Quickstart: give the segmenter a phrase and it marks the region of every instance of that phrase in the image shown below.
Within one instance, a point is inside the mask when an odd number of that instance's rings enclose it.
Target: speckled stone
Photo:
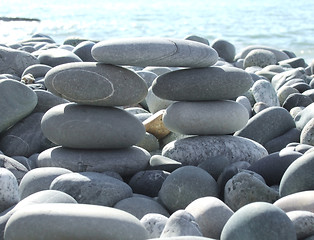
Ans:
[[[144,215],[140,221],[148,232],[149,238],[160,238],[160,236],[165,226],[168,219],[166,216],[160,214],[154,213],[151,213]]]
[[[311,120],[307,122],[307,123],[304,127],[301,133],[300,138],[300,143],[305,144],[313,145],[314,147],[314,118],[311,119]]]
[[[303,239],[310,236],[314,235],[314,213],[307,211],[290,211],[292,212],[288,212],[287,215],[290,219],[294,225],[298,239]]]
[[[258,66],[262,68],[263,68],[269,65],[273,65],[277,63],[276,55],[271,51],[263,49],[255,49],[251,51],[250,51],[244,59],[244,68],[250,67],[253,66]]]
[[[1,167],[0,170],[0,212],[2,212],[8,208],[19,202],[20,200],[18,189],[18,183],[16,177],[13,175],[14,174],[5,168]]]
[[[134,239],[141,240],[146,240],[148,236],[147,232],[138,219],[131,215],[123,211],[116,209],[102,206],[82,204],[58,203],[46,203],[42,204],[36,204],[19,210],[14,213],[7,223],[4,235],[4,239],[31,239],[36,240],[43,239],[47,240],[64,239],[92,239],[97,240],[104,239],[119,240],[123,239],[128,240]]]
[[[256,102],[261,102],[265,103],[269,106],[280,106],[279,100],[278,99],[277,94],[270,82],[266,80],[259,80],[255,82],[252,87],[252,92]]]
[[[276,240],[280,239],[291,240],[296,240],[296,234],[293,223],[291,221],[288,217],[280,208],[276,207],[269,203],[261,202],[255,202],[247,205],[237,211],[233,215],[228,221],[224,227],[221,236],[220,240],[250,240],[254,239],[265,240]]]
[[[213,157],[221,155],[225,156],[229,161],[231,163],[239,161],[246,161],[252,163],[265,156],[268,154],[265,148],[258,143],[249,139],[240,137],[225,135],[219,136],[199,136],[189,137],[178,140],[173,141],[169,143],[164,147],[162,151],[162,155],[180,162],[184,165],[197,165],[210,157]]]
[[[118,39],[103,41],[96,44],[92,49],[92,55],[97,61],[110,64],[119,65],[151,66],[182,67],[206,67],[214,64],[218,58],[217,52],[212,48],[204,44],[192,41],[176,39],[156,38],[128,38],[124,39]]]
[[[220,239],[221,232],[228,219],[233,215],[233,211],[223,202],[219,199],[215,197],[204,197],[197,199],[190,203],[185,209],[189,213],[193,216],[198,224],[201,231],[204,237],[216,239]]]

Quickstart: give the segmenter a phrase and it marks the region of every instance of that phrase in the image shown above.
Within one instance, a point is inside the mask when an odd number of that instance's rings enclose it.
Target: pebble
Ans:
[[[55,95],[50,92],[45,90],[38,89],[33,91],[36,93],[38,101],[36,106],[33,111],[33,113],[36,112],[40,112],[44,113],[54,106],[65,103],[68,103],[69,101],[65,99]]]
[[[0,153],[0,166],[1,168],[5,168],[13,173],[19,184],[23,177],[28,171],[26,167],[25,166],[14,159],[5,155],[2,153]]]
[[[308,96],[304,95],[300,93],[292,93],[294,94],[290,94],[283,103],[282,106],[284,108],[288,110],[289,111],[294,107],[306,107],[312,103],[313,103],[312,99]]]
[[[157,75],[158,76],[159,76],[172,71],[172,69],[168,67],[157,67],[149,66],[147,67],[146,67],[142,70],[144,71],[148,71],[153,73]]]
[[[296,93],[300,92],[298,90],[290,86],[285,86],[281,87],[277,92],[277,96],[281,107],[283,104],[290,94]]]
[[[145,97],[147,93],[147,85],[143,79],[133,71],[117,66],[101,64],[89,62],[77,63],[73,63],[65,64],[55,67],[48,72],[45,77],[45,85],[49,91],[56,95],[71,101],[86,105],[107,106],[123,106],[135,104],[141,102]]]
[[[303,144],[308,144],[314,146],[314,118],[312,118],[304,127],[301,133],[300,138],[300,143]]]
[[[204,44],[209,45],[209,43],[208,39],[205,38],[197,35],[192,35],[194,34],[190,35],[189,35],[184,38],[185,39],[187,40],[199,42]]]
[[[263,68],[269,65],[273,65],[277,63],[277,59],[275,54],[271,51],[263,49],[255,49],[251,51],[250,51],[244,59],[244,68],[246,69],[247,67],[256,66]]]
[[[183,67],[205,67],[213,65],[218,60],[218,54],[214,49],[204,44],[192,41],[176,39],[156,38],[130,38],[128,39],[119,39],[103,41],[96,44],[92,49],[92,56],[99,62],[118,65],[132,65],[145,67],[148,66]]]
[[[314,118],[314,103],[312,103],[306,107],[296,115],[294,119],[296,126],[296,128],[302,131],[302,130],[309,121],[313,118]]]
[[[226,100],[222,100],[220,101],[186,102],[181,101],[171,104],[166,110],[163,117],[163,121],[165,125],[170,131],[188,135],[216,135],[231,134],[244,127],[249,119],[248,111],[240,104],[234,101]]]
[[[44,134],[51,142],[64,147],[84,149],[116,149],[129,147],[138,143],[144,138],[145,133],[145,129],[142,123],[134,116],[121,109],[113,107],[106,107],[106,108],[94,106],[81,105],[74,103],[64,103],[56,106],[47,111],[44,115],[41,121],[41,127]]]
[[[44,64],[53,67],[67,63],[78,62],[82,62],[82,60],[75,54],[68,50],[57,48],[51,48],[53,49],[42,50],[38,56],[38,61],[39,59],[40,64]]]
[[[149,161],[149,169],[156,170],[162,170],[164,171],[171,172],[182,166],[182,163],[161,155],[152,155]]]
[[[149,238],[160,238],[162,232],[165,226],[168,219],[166,216],[160,214],[154,213],[151,213],[144,215],[140,221],[143,225],[147,231],[148,233]]]
[[[310,236],[314,235],[314,213],[307,211],[290,211],[292,212],[288,212],[287,215],[290,219],[294,225],[298,239],[303,239]]]
[[[13,173],[5,168],[1,167],[0,170],[0,212],[1,212],[12,206],[20,201],[19,193],[18,188],[18,183],[16,178]]]
[[[147,132],[146,132],[144,136],[141,141],[136,144],[135,145],[144,149],[148,151],[149,152],[154,152],[159,150],[159,142],[157,138],[154,135]]]
[[[242,240],[247,239],[276,240],[281,239],[290,240],[296,240],[296,232],[293,224],[287,215],[279,208],[269,203],[261,202],[257,202],[246,205],[233,214],[224,227],[221,236],[220,240]]]
[[[35,64],[28,67],[23,71],[22,76],[22,77],[28,74],[32,74],[32,75],[35,79],[37,78],[44,77],[47,72],[51,69],[53,68],[49,66],[44,64]]]
[[[170,131],[165,125],[163,119],[165,112],[165,110],[159,110],[159,111],[155,113],[151,116],[145,120],[143,122],[146,132],[150,133],[156,137],[157,139],[161,139],[167,136],[170,132]]]
[[[148,110],[153,114],[154,114],[161,110],[165,109],[170,105],[175,102],[175,101],[163,99],[156,96],[152,90],[152,85],[148,90],[148,91],[147,95],[145,99],[148,107]]]
[[[91,52],[92,47],[96,44],[95,43],[91,41],[84,41],[76,45],[72,51],[73,53],[79,57],[82,61],[87,62],[95,62],[96,60],[92,57]]]
[[[256,102],[262,102],[268,105],[269,106],[280,106],[279,100],[278,99],[277,94],[270,82],[266,80],[259,80],[255,82],[252,87],[252,91],[254,98]]]
[[[45,203],[41,204],[36,204],[17,210],[11,217],[7,223],[4,234],[4,239],[37,239],[41,238],[46,240],[59,239],[106,239],[119,240],[124,239],[129,240],[133,239],[146,240],[148,236],[146,230],[142,225],[139,220],[130,214],[120,210],[103,206],[83,204],[59,203]]]
[[[217,180],[220,174],[221,174],[225,167],[226,167],[229,165],[229,161],[226,157],[222,155],[221,156],[217,155],[219,156],[210,157],[199,164],[198,165],[197,167],[201,168],[208,172],[215,180]]]
[[[158,77],[154,81],[152,85],[152,90],[155,95],[160,98],[175,101],[203,101],[216,100],[233,99],[245,93],[253,84],[251,76],[246,72],[238,68],[221,66],[221,67],[214,66],[206,68],[184,69],[171,72]]]
[[[214,39],[210,44],[211,47],[217,51],[218,55],[226,61],[231,63],[232,61],[233,63],[236,54],[236,50],[234,45],[228,41],[223,39]]]

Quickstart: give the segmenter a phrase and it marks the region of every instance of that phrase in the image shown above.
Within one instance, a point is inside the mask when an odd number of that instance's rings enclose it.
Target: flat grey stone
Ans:
[[[280,61],[279,64],[279,65],[284,64],[282,65],[287,64],[288,64],[293,68],[301,67],[305,68],[306,66],[305,60],[303,58],[299,57],[293,57],[295,58],[291,58],[284,60]]]
[[[267,202],[272,203],[276,201],[279,197],[278,192],[269,187],[263,182],[258,179],[248,172],[240,172],[227,182],[225,186],[224,197],[224,202],[234,211],[236,211],[242,207],[250,203],[255,202]]]
[[[145,132],[144,125],[133,115],[121,109],[110,107],[102,107],[82,105],[74,103],[65,103],[54,107],[47,111],[44,115],[41,122],[41,127],[44,134],[49,140],[57,144],[65,147],[85,149],[113,149],[129,147],[139,142],[144,138]]]
[[[179,168],[174,171],[167,177],[162,186],[159,192],[159,198],[166,207],[172,213],[180,209],[183,209],[193,201],[201,197],[210,196],[218,197],[218,187],[216,182],[212,176],[204,170],[200,168],[193,166],[184,166]]]
[[[0,102],[0,133],[12,126],[19,121],[25,117],[30,114],[35,107],[37,103],[37,97],[35,93],[29,88],[25,85],[17,81],[13,80],[0,80],[0,95],[2,100],[4,100]]]
[[[220,239],[221,232],[224,226],[229,219],[233,215],[233,211],[223,202],[219,199],[215,197],[203,197],[198,199],[197,199],[190,203],[185,209],[189,213],[194,217],[204,237],[216,239]]]
[[[120,210],[108,207],[102,206],[83,204],[59,203],[44,203],[42,204],[36,204],[19,210],[14,213],[7,223],[4,235],[4,239],[31,239],[36,240],[43,239],[47,240],[60,239],[92,239],[97,240],[104,239],[119,240],[123,239],[128,240],[134,239],[141,240],[146,240],[148,236],[145,228],[141,225],[140,221],[130,214]]]
[[[56,146],[46,138],[43,134],[41,127],[41,121],[44,113],[32,113],[26,117],[18,122],[13,126],[3,133],[0,138],[0,148],[5,155],[10,156],[23,156],[28,157],[35,153],[41,152],[51,147]]]
[[[76,102],[81,104],[103,106],[123,106],[135,104],[141,102],[145,97],[147,93],[147,85],[143,79],[133,71],[121,67],[90,62],[86,62],[82,63],[70,63],[55,67],[46,74],[45,79],[45,84],[48,90],[54,94],[70,101]]]
[[[184,210],[178,210],[171,215],[166,223],[166,224],[161,234],[160,238],[170,237],[185,236],[203,236],[197,223],[196,222],[194,217],[188,212]]]
[[[228,159],[225,156],[221,155],[222,156],[218,156],[210,157],[199,164],[198,163],[198,167],[203,169],[208,172],[211,176],[213,176],[215,180],[217,180],[220,174],[221,174],[225,167],[226,167],[230,164]]]
[[[45,90],[38,89],[33,91],[36,93],[38,100],[37,104],[33,111],[34,112],[41,112],[45,113],[47,111],[51,108],[57,105],[65,103],[68,103],[69,101],[65,99],[55,95],[50,92]]]
[[[41,64],[44,64],[53,67],[67,63],[78,62],[82,62],[82,60],[75,54],[70,51],[63,49],[57,48],[54,48],[50,49],[44,50],[39,54],[38,59]]]
[[[194,41],[199,42],[204,44],[209,45],[209,43],[208,39],[205,38],[197,35],[192,35],[194,34],[190,35],[189,35],[184,38],[186,40]]]
[[[20,201],[20,199],[18,191],[18,183],[16,178],[13,173],[5,168],[0,167],[0,197],[1,195],[0,202],[0,212],[2,212]]]
[[[213,66],[214,67],[191,69],[186,69],[174,71],[165,74],[155,79],[152,85],[152,89],[155,95],[163,99],[178,101],[205,101],[210,100],[233,99],[245,93],[253,84],[251,75],[239,68],[222,66],[221,67]]]
[[[290,219],[294,225],[298,239],[303,239],[310,236],[314,235],[314,213],[307,211],[290,211],[292,212],[288,212],[287,215]]]
[[[283,103],[282,106],[283,107],[289,111],[294,107],[306,107],[312,103],[313,103],[312,99],[308,96],[304,95],[300,93],[293,93],[289,95]]]
[[[15,50],[11,48],[0,46],[0,74],[11,74],[19,76],[21,76],[24,70],[28,67],[32,65],[37,64],[39,63],[38,59],[25,51]]]
[[[292,240],[296,240],[296,234],[293,223],[291,221],[288,217],[280,208],[276,207],[269,203],[261,202],[257,202],[246,205],[233,214],[224,227],[221,236],[220,240],[250,240],[254,239],[265,240],[276,240],[281,239]]]
[[[82,172],[86,171],[97,172],[111,171],[119,173],[123,177],[133,175],[137,172],[146,169],[151,156],[147,151],[141,148],[132,146],[134,147],[114,150],[87,150],[58,147],[48,149],[40,153],[37,160],[38,167],[60,167],[68,169],[75,172]]]
[[[298,90],[290,86],[282,86],[277,92],[277,96],[281,107],[282,105],[289,95],[294,93],[298,93]]]
[[[132,197],[126,198],[118,202],[114,205],[114,208],[122,210],[131,214],[140,220],[141,219],[147,214],[150,213],[156,213],[161,214],[169,218],[169,214],[167,210],[160,204],[156,201],[151,198],[147,197],[140,197],[134,196]]]
[[[307,191],[303,191],[290,194],[282,197],[274,203],[274,206],[276,206],[282,209],[285,213],[292,211],[300,210],[314,212],[314,204],[313,200],[314,194],[314,190],[311,190]]]
[[[92,47],[95,45],[95,42],[89,41],[84,41],[75,46],[75,48],[71,51],[75,54],[83,61],[86,62],[95,62],[96,60],[92,57],[91,52]]]
[[[265,156],[269,154],[263,146],[256,142],[249,139],[240,137],[225,135],[220,136],[199,136],[189,137],[174,141],[169,143],[164,147],[162,151],[162,155],[172,159],[180,162],[184,165],[197,165],[210,157],[220,156],[218,155],[225,156],[229,161],[229,163],[240,161],[246,161],[252,163]]]
[[[23,71],[22,76],[22,77],[28,74],[33,74],[31,75],[35,78],[44,77],[47,72],[51,69],[52,69],[52,67],[47,65],[41,64],[35,64],[28,67]]]
[[[148,90],[148,91],[147,95],[145,99],[147,104],[148,110],[153,114],[163,109],[165,109],[170,105],[176,101],[173,101],[160,98],[154,94],[153,90],[152,92],[152,88],[151,86]]]
[[[249,52],[244,59],[244,67],[245,69],[252,66],[257,66],[263,68],[269,65],[273,65],[277,63],[277,59],[275,54],[271,51],[264,49],[254,49]]]
[[[255,82],[252,87],[252,92],[256,102],[262,102],[268,105],[269,106],[280,106],[279,100],[278,99],[277,94],[270,82],[266,80],[259,80]]]
[[[231,43],[225,40],[221,39],[216,39],[211,42],[210,46],[216,50],[219,56],[228,62],[233,62],[235,57],[236,51],[235,46]]]
[[[305,92],[305,91],[313,89],[309,86],[310,85],[304,82],[298,82],[296,83],[290,85],[290,86],[296,89],[301,93]]]
[[[1,168],[5,168],[13,173],[19,184],[23,177],[28,171],[26,167],[22,164],[12,158],[2,154],[0,154],[0,166]]]
[[[291,116],[287,110],[281,107],[269,107],[250,118],[246,126],[242,129],[236,132],[233,136],[239,136],[251,139],[263,145],[270,140],[283,134],[289,130],[295,127],[295,123]]]
[[[296,115],[294,119],[296,126],[296,128],[302,131],[302,130],[309,121],[313,118],[314,118],[314,103],[312,103],[306,107]]]
[[[19,195],[21,199],[24,199],[29,196],[37,192],[44,190],[49,190],[50,185],[53,180],[57,177],[63,174],[70,173],[71,173],[71,171],[64,168],[52,167],[43,167],[39,168],[33,169],[27,172],[22,179],[19,185]]]
[[[301,133],[300,138],[300,143],[303,144],[308,144],[314,146],[314,118],[312,118],[304,127]]]
[[[153,152],[159,150],[159,144],[158,140],[154,135],[147,132],[146,131],[145,135],[142,140],[138,143],[135,145],[141,147],[150,152]]]
[[[173,132],[175,132],[187,135],[218,135],[231,134],[244,127],[249,119],[248,111],[240,104],[234,101],[226,100],[222,100],[220,101],[188,102],[176,102],[170,105],[166,110],[163,116],[163,122],[166,128]]]
[[[176,39],[156,38],[128,38],[126,39],[119,39],[103,41],[96,44],[92,49],[92,56],[99,62],[118,65],[152,66],[181,67],[206,67],[214,64],[218,58],[217,52],[212,48],[204,44],[192,41]]]
[[[82,172],[78,173],[66,173],[56,177],[50,184],[50,190],[58,190],[66,193],[73,197],[78,203],[83,204],[87,204],[100,205],[105,206],[112,207],[118,202],[133,195],[131,187],[122,181],[102,173],[92,172]]]
[[[149,213],[145,215],[144,215],[140,221],[148,232],[149,238],[160,238],[160,236],[165,226],[168,219],[166,216],[160,214],[154,213]]]
[[[314,190],[314,178],[312,170],[314,166],[314,152],[311,152],[300,157],[296,160],[288,167],[283,176],[280,183],[279,192],[281,197],[283,197],[293,193],[310,190]]]

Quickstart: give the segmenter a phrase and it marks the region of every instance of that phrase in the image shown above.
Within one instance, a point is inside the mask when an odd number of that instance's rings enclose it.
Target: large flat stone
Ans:
[[[94,45],[92,49],[92,56],[99,62],[117,65],[125,65],[140,66],[144,67],[149,66],[184,67],[205,67],[213,65],[218,60],[218,55],[216,51],[207,45],[192,41],[176,39],[156,38],[129,38],[125,39],[117,39],[102,41]]]

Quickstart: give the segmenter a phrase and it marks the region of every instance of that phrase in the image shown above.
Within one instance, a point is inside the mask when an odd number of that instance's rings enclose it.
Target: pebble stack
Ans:
[[[265,46],[249,46],[237,54],[234,45],[223,39],[217,39],[210,43],[204,38],[194,35],[187,36],[184,40],[161,38],[134,38],[109,40],[97,42],[79,38],[68,38],[60,46],[49,36],[37,34],[30,39],[0,47],[0,94],[5,101],[0,101],[0,165],[1,189],[0,239],[12,240],[25,239],[190,239],[231,239],[313,239],[314,189],[312,173],[314,164],[313,111],[313,63],[309,65],[289,51]]]

